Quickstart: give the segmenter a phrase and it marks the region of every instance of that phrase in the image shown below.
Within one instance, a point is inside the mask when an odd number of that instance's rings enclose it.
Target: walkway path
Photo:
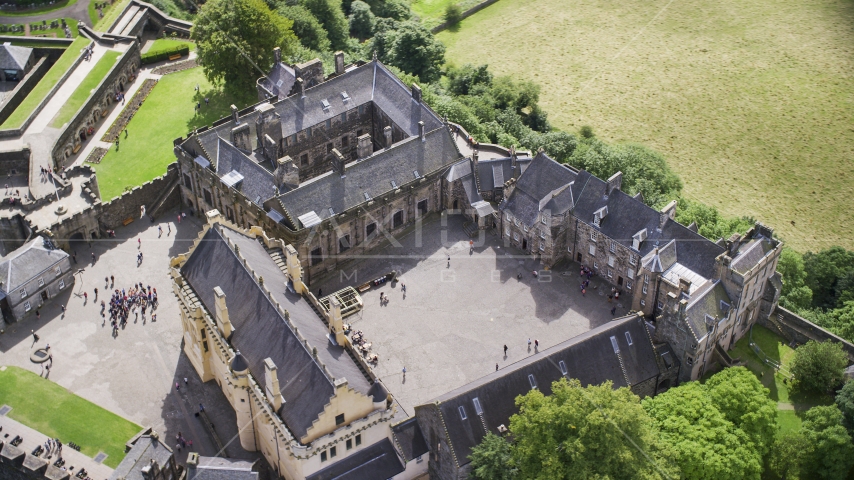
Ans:
[[[31,23],[58,19],[63,17],[68,18],[73,18],[83,22],[88,25],[91,23],[88,12],[88,7],[91,0],[78,0],[75,4],[52,11],[25,16],[17,16],[13,17],[9,16],[4,17],[3,23],[14,23],[18,24],[25,23]],[[3,17],[3,12],[0,12],[0,17]]]

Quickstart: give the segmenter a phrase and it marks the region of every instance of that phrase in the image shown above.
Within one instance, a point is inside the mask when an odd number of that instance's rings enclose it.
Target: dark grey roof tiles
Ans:
[[[276,196],[278,192],[276,188],[274,177],[271,172],[248,157],[237,148],[227,141],[220,138],[218,142],[216,168],[216,172],[219,177],[223,177],[233,171],[243,176],[243,180],[233,188],[243,193],[251,201],[260,206],[267,200]]]
[[[508,180],[513,177],[512,159],[509,157],[502,158],[482,159],[478,161],[477,173],[482,187],[481,188],[485,190],[489,190],[495,188],[502,188],[504,183]],[[517,167],[523,169],[532,162],[532,158],[528,157],[517,158]]]
[[[745,244],[741,245],[731,263],[731,268],[741,273],[745,273],[761,261],[769,251],[773,250],[774,246],[771,240],[759,235],[755,238]]]
[[[460,464],[466,464],[472,448],[479,443],[489,430],[496,434],[500,425],[508,426],[510,416],[516,412],[515,398],[532,390],[532,381],[542,393],[547,395],[551,393],[551,383],[563,377],[564,366],[568,377],[576,378],[584,385],[597,385],[612,379],[614,387],[634,385],[655,377],[660,373],[651,339],[642,318],[632,315],[603,325],[443,395],[426,404],[416,407],[416,417],[421,408],[439,408],[451,443]],[[613,342],[618,346],[620,357],[615,353]],[[482,412],[479,416],[476,408],[481,408]]]
[[[419,136],[407,138],[397,143],[391,148],[380,150],[364,160],[347,164],[344,178],[335,172],[329,172],[302,184],[297,188],[280,196],[281,201],[291,218],[296,218],[313,211],[323,220],[330,216],[329,207],[335,212],[340,213],[366,202],[365,193],[372,199],[376,199],[393,190],[391,180],[401,187],[414,181],[416,170],[421,177],[445,168],[458,160],[460,156],[452,138],[445,127],[426,134],[426,140],[422,142]]]
[[[384,439],[332,464],[324,469],[306,477],[306,480],[382,480],[389,479],[405,470],[388,438]]]
[[[38,236],[0,260],[0,290],[8,293],[14,291],[38,276],[45,275],[45,283],[55,277],[55,273],[47,271],[52,267],[69,256],[64,250],[46,247],[44,237]]]
[[[144,435],[138,439],[131,449],[125,456],[110,477],[111,480],[117,479],[132,480],[145,480],[141,469],[155,461],[162,470],[167,465],[173,454],[170,448],[158,439],[147,435]]]
[[[501,206],[501,210],[508,211],[529,227],[535,223],[540,211],[548,210],[552,215],[560,215],[573,208],[578,194],[582,191],[584,183],[590,175],[585,172],[577,172],[551,159],[544,153],[540,152],[532,160],[521,163],[520,166],[527,165],[520,176],[513,191]],[[487,174],[492,178],[495,178],[487,171],[480,170],[482,174]],[[484,181],[481,177],[482,186]]]
[[[408,462],[429,452],[428,448],[420,427],[415,417],[411,417],[398,424],[392,426],[392,431],[395,442],[401,451],[405,461]]]
[[[709,321],[714,320],[715,323],[726,318],[732,302],[724,287],[718,280],[714,282],[709,282],[703,287],[691,294],[689,302],[686,308],[686,320],[696,336],[698,340],[703,338],[708,332],[710,328]]]
[[[11,42],[6,42],[0,45],[0,68],[12,70],[25,70],[27,62],[29,61],[33,54],[33,48],[25,47],[11,45]]]
[[[230,342],[249,362],[251,375],[262,385],[265,377],[264,360],[269,356],[277,366],[281,392],[286,403],[280,412],[281,418],[298,438],[302,437],[328,402],[334,391],[332,383],[323,372],[319,362],[326,365],[334,378],[346,378],[350,387],[363,394],[368,394],[371,385],[344,349],[329,342],[325,325],[304,299],[287,291],[286,277],[257,240],[221,226],[216,226],[209,230],[182,268],[182,273],[210,314],[215,312],[214,288],[219,286],[226,296],[230,320],[235,328]],[[289,313],[290,319],[309,344],[307,348],[279,313],[273,301],[279,302]],[[264,278],[264,285],[273,293],[273,299],[268,298],[247,269],[252,267],[257,275]],[[240,255],[246,259],[246,267],[228,245],[226,238],[231,239],[240,249]],[[308,349],[312,347],[317,347],[317,359]]]
[[[267,76],[260,80],[261,86],[278,99],[286,97],[291,91],[296,81],[296,77],[294,69],[288,65],[278,62],[272,68]]]
[[[254,462],[217,457],[200,457],[197,466],[187,465],[187,480],[258,480],[258,473],[253,471]]]

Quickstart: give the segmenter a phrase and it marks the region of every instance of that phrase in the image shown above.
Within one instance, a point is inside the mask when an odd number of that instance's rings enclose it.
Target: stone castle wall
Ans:
[[[22,102],[38,83],[53,64],[48,57],[41,57],[27,75],[19,82],[0,108],[0,125],[8,118]]]
[[[842,344],[843,348],[849,356],[849,361],[854,362],[854,344],[845,340],[838,336],[814,324],[794,313],[784,308],[778,306],[772,314],[770,318],[766,318],[760,315],[757,323],[776,333],[782,333],[787,340],[802,344],[810,340],[822,341],[834,341]]]

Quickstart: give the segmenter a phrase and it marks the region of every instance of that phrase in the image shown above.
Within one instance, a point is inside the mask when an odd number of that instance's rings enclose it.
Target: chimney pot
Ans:
[[[280,47],[275,47],[273,50],[275,61],[276,64],[281,63],[281,51]]]
[[[420,87],[420,86],[415,83],[413,83],[411,87],[412,99],[419,103],[421,103],[422,99],[422,91]]]
[[[419,120],[418,124],[419,128],[419,134],[422,142],[426,141],[425,126],[424,122]]]
[[[239,124],[238,109],[233,103],[230,107],[232,114],[232,118],[235,124]]]
[[[383,130],[384,135],[385,139],[385,147],[389,149],[392,145],[392,130],[391,126],[386,126]]]
[[[335,67],[335,71],[336,75],[344,74],[344,53],[341,51],[339,51],[334,54]]]

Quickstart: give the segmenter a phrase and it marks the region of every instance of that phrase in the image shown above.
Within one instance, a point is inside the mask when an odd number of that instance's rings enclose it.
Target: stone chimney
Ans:
[[[276,185],[280,190],[289,190],[297,188],[299,185],[299,170],[289,155],[281,158],[277,159],[277,166],[274,172],[274,177]]]
[[[669,202],[666,206],[661,209],[661,213],[666,215],[669,219],[675,219],[677,203],[678,201],[674,200]]]
[[[276,47],[273,49],[274,59],[274,60],[276,64],[281,63],[281,51],[280,47]]]
[[[340,301],[333,295],[329,297],[330,301],[329,320],[331,333],[335,336],[335,339],[339,346],[344,346],[347,341],[346,335],[344,334],[343,319]]]
[[[238,108],[233,104],[230,106],[232,114],[232,119],[235,124],[236,125],[240,123],[238,113]]]
[[[335,75],[339,75],[343,74],[345,70],[344,59],[344,54],[341,50],[334,53],[335,71]]]
[[[289,244],[284,247],[286,271],[292,282],[296,293],[301,295],[307,292],[302,278],[303,272],[297,251],[292,245]]]
[[[518,179],[521,173],[521,169],[518,163],[518,156],[514,145],[512,145],[509,150],[510,155],[511,159],[511,170],[512,178],[519,180]]]
[[[373,153],[373,147],[371,138],[370,134],[363,134],[357,138],[357,158],[361,159],[365,158],[369,156]]]
[[[615,190],[621,190],[622,175],[623,176],[622,172],[618,172],[613,175],[607,180],[608,186],[607,195],[609,195]]]
[[[199,457],[198,453],[194,452],[190,452],[187,459],[186,463],[187,467],[191,469],[195,469],[198,465],[199,461]]]
[[[300,98],[304,98],[305,96],[305,91],[304,82],[302,78],[297,78],[295,81],[298,93]]]
[[[385,141],[385,148],[390,148],[392,145],[392,130],[391,126],[386,126],[383,130]]]
[[[476,171],[478,164],[479,157],[478,152],[478,151],[473,149],[471,159],[472,157],[472,169]]]
[[[277,373],[277,367],[271,358],[267,357],[264,361],[265,367],[265,393],[274,408],[277,412],[284,402],[279,385]]]
[[[331,161],[332,167],[334,172],[338,173],[341,177],[345,177],[345,167],[346,161],[342,154],[336,149],[338,148],[333,148],[331,155]]]
[[[227,339],[229,339],[233,333],[234,329],[229,319],[229,316],[226,304],[226,297],[221,288],[218,286],[214,288],[215,298],[215,318],[218,327],[222,335]]]
[[[687,294],[689,294],[692,283],[691,280],[681,277],[679,279],[679,287],[681,292]]]
[[[422,91],[420,87],[420,86],[415,83],[413,83],[411,87],[411,91],[412,97],[416,102],[421,103],[422,101]]]
[[[425,126],[424,122],[423,121],[419,121],[418,123],[419,133],[420,138],[422,142],[426,141]]]
[[[679,321],[683,321],[686,317],[686,312],[688,301],[684,299],[683,299],[679,301],[678,306],[678,317]]]

